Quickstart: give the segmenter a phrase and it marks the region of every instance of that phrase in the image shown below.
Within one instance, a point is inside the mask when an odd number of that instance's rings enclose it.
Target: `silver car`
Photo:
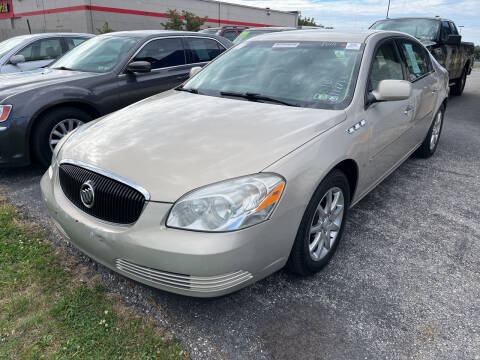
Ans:
[[[43,67],[48,65],[68,51],[94,36],[90,34],[76,33],[43,33],[45,34],[24,35],[11,38],[0,43],[0,74],[27,71]]]
[[[302,275],[313,274],[326,265],[338,247],[350,209],[413,153],[423,157],[430,157],[438,146],[447,101],[448,75],[418,41],[406,34],[376,31],[340,33],[303,30],[270,34],[253,38],[224,53],[179,88],[147,99],[79,128],[56,147],[51,165],[41,181],[44,202],[60,231],[70,242],[95,260],[128,277],[157,288],[191,296],[208,297],[231,293],[288,265],[291,270]]]

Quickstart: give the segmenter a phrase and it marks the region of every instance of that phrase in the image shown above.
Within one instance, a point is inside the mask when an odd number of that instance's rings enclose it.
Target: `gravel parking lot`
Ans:
[[[450,100],[440,145],[434,157],[428,160],[410,159],[354,208],[343,240],[334,259],[324,271],[310,278],[301,279],[282,271],[235,294],[211,300],[192,299],[155,290],[126,279],[89,260],[57,237],[51,236],[55,243],[68,248],[79,261],[88,265],[90,275],[101,274],[110,291],[123,295],[126,303],[137,306],[145,315],[154,317],[178,338],[194,359],[411,359],[480,359],[480,152],[480,71],[475,71],[468,79],[464,95]],[[51,226],[40,201],[39,184],[41,170],[33,168],[0,170],[0,193],[25,211],[34,221]]]

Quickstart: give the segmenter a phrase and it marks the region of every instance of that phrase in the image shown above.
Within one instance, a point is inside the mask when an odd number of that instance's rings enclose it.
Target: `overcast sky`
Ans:
[[[333,26],[338,29],[367,29],[374,21],[386,16],[388,0],[267,0],[225,0],[229,2],[289,11],[299,10],[303,16],[314,17],[316,22],[328,26]],[[451,19],[459,26],[465,26],[460,29],[464,41],[470,41],[480,45],[480,0],[391,0],[390,17],[415,16],[439,16]]]

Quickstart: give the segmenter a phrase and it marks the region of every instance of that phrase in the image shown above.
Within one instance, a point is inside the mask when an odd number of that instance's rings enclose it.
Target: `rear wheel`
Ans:
[[[304,214],[290,255],[288,266],[290,270],[300,275],[304,276],[313,274],[321,270],[328,263],[335,252],[342,237],[350,203],[350,192],[348,180],[344,173],[338,170],[334,170],[323,180],[315,192]]]
[[[460,78],[456,80],[455,84],[451,87],[451,91],[452,95],[457,96],[463,95],[462,94],[463,92],[465,87],[467,74],[467,67],[465,67],[462,72],[462,74]]]
[[[436,114],[432,124],[422,144],[416,152],[415,156],[423,158],[428,158],[432,156],[435,152],[437,148],[443,126],[444,114],[445,109],[443,105]]]
[[[32,149],[33,155],[39,164],[46,167],[50,164],[53,151],[57,143],[67,134],[83,124],[92,120],[92,117],[87,113],[81,109],[70,107],[61,107],[48,112],[39,118],[32,132]]]

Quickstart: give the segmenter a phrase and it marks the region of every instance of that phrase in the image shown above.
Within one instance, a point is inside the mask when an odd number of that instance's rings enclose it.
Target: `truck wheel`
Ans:
[[[462,94],[465,87],[467,74],[467,68],[465,67],[460,78],[456,80],[455,84],[451,87],[451,91],[452,95],[457,96],[463,95]]]
[[[87,113],[80,109],[72,107],[61,107],[48,112],[40,117],[37,121],[32,131],[32,154],[36,161],[41,165],[47,167],[50,165],[52,154],[56,144],[69,132],[75,129],[84,123],[91,121],[92,117]]]

